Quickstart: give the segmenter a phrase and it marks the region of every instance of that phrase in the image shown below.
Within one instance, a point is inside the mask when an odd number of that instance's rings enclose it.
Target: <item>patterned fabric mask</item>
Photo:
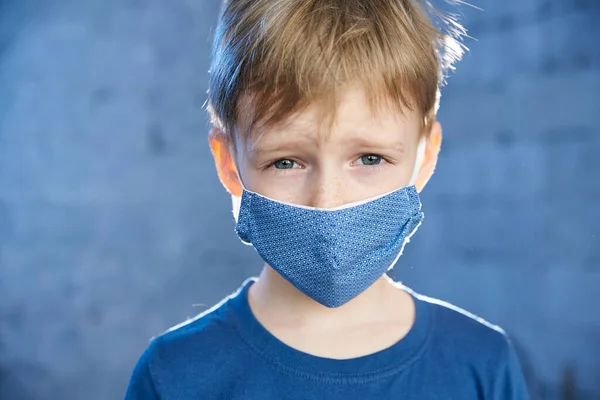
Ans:
[[[283,203],[244,189],[239,208],[236,229],[237,234],[244,243],[253,245],[261,257],[274,269],[299,290],[324,306],[332,308],[341,306],[362,293],[395,264],[409,239],[415,232],[423,219],[419,197],[413,183],[418,171],[416,168],[410,186],[374,198],[332,209],[321,209]],[[424,141],[419,146],[417,166],[421,164],[424,151]]]

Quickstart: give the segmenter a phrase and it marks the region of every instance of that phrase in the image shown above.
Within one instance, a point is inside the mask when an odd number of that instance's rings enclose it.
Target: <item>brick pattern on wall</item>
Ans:
[[[151,337],[213,304],[261,267],[259,258],[235,237],[230,201],[218,183],[205,137],[208,127],[202,107],[205,100],[210,39],[218,11],[218,1],[54,1],[43,6],[28,0],[10,0],[0,3],[0,315],[0,399],[121,399],[135,361]],[[506,328],[522,351],[537,399],[559,399],[567,380],[573,380],[580,399],[600,398],[600,315],[597,311],[600,282],[600,58],[600,3],[593,0],[481,0],[475,4],[486,11],[461,6],[469,33],[478,40],[465,40],[470,49],[444,89],[440,114],[445,136],[437,173],[423,194],[426,221],[392,274],[424,294],[444,298]]]

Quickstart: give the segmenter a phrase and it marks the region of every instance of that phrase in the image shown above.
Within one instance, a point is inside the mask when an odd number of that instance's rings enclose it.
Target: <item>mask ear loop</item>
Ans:
[[[417,147],[417,151],[415,164],[412,177],[411,178],[409,186],[415,185],[417,179],[422,166],[425,154],[426,148],[427,140],[424,136],[423,138],[421,138]]]
[[[231,196],[232,204],[232,211],[236,225],[238,220],[241,206],[241,196],[236,196],[232,194]],[[230,144],[229,149],[232,160],[235,167],[237,177],[239,181],[242,188],[242,192],[246,190],[240,176],[239,172],[239,168],[237,164],[237,159],[235,151],[232,144]]]

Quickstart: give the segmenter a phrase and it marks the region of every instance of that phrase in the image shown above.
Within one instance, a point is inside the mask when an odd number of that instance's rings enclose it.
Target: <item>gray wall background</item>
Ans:
[[[132,367],[152,336],[208,307],[238,287],[244,278],[259,271],[260,259],[235,236],[229,198],[219,185],[207,144],[207,120],[202,108],[206,95],[209,48],[219,9],[218,0],[58,0],[51,2],[28,0],[0,0],[0,400],[122,399]],[[486,11],[461,6],[469,33],[478,40],[466,40],[470,51],[444,89],[440,117],[446,133],[438,171],[423,195],[426,221],[393,274],[422,293],[448,300],[508,329],[518,344],[536,399],[600,399],[600,49],[599,0],[480,0],[473,3]]]

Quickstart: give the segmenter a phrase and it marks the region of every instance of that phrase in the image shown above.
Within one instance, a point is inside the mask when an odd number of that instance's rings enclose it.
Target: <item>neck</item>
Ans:
[[[396,319],[402,319],[412,312],[412,298],[405,292],[399,289],[387,276],[383,276],[361,294],[347,303],[337,308],[328,308],[315,301],[297,289],[273,269],[267,265],[263,269],[258,280],[250,287],[249,298],[251,306],[256,313],[280,325],[309,327],[314,326],[325,329],[332,326],[336,327],[384,321],[389,321],[391,315]]]

